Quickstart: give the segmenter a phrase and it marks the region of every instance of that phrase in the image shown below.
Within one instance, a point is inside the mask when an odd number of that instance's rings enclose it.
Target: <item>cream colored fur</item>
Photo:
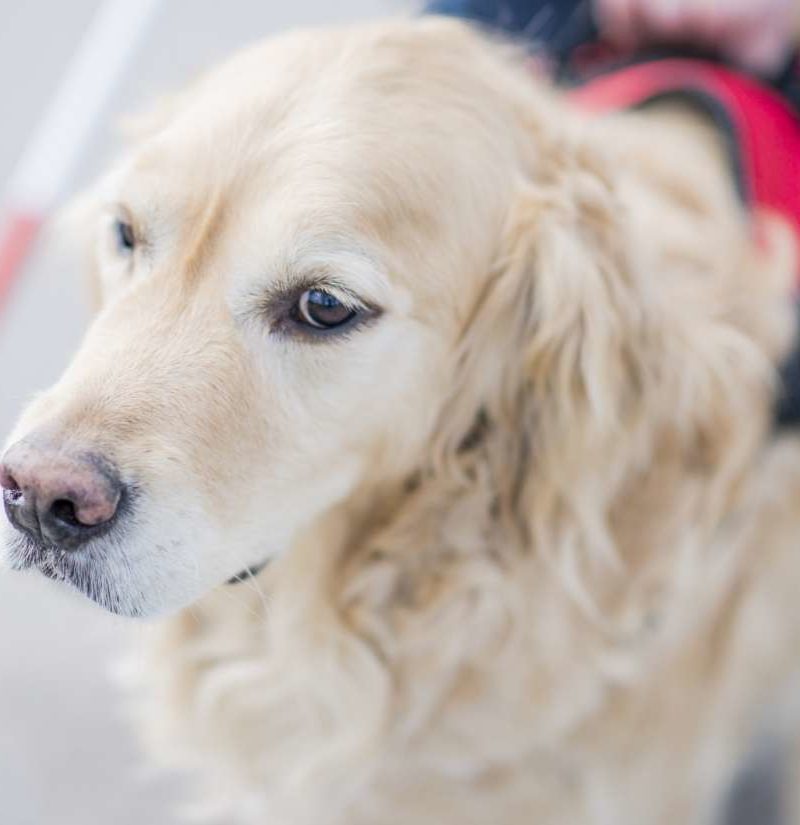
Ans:
[[[289,35],[248,50],[135,125],[138,137],[126,160],[81,207],[84,224],[101,199],[126,212],[150,241],[135,265],[119,262],[104,239],[95,258],[104,307],[67,376],[25,415],[16,436],[40,429],[106,451],[143,490],[118,587],[130,612],[151,613],[193,605],[153,628],[137,659],[148,737],[169,763],[200,770],[212,805],[239,821],[264,825],[558,825],[714,822],[732,778],[766,731],[788,733],[800,630],[800,443],[769,431],[776,365],[789,346],[792,325],[789,292],[797,261],[786,231],[764,218],[761,244],[736,199],[708,133],[681,111],[590,120],[529,73],[516,53],[453,22],[422,20]],[[309,272],[324,274],[384,311],[376,322],[338,342],[275,340],[261,307],[270,287]],[[202,595],[246,565],[274,558],[258,580]]]

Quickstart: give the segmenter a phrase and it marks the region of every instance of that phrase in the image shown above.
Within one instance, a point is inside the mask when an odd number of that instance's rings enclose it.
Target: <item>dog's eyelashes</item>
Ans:
[[[310,289],[302,293],[295,309],[295,317],[298,322],[320,330],[331,330],[344,325],[351,321],[357,316],[358,312],[345,304],[332,294],[320,289]]]
[[[342,283],[309,279],[305,284],[278,283],[268,289],[257,305],[259,318],[267,321],[271,332],[306,342],[317,342],[348,339],[353,332],[376,321],[384,313],[380,308],[363,300]]]
[[[117,247],[121,253],[128,255],[132,254],[136,249],[137,241],[135,231],[131,223],[121,219],[117,219],[114,223],[114,229],[113,229]]]

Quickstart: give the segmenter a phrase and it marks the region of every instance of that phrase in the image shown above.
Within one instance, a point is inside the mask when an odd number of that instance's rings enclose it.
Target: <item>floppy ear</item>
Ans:
[[[659,239],[637,240],[607,170],[614,164],[586,140],[560,145],[547,174],[528,178],[519,188],[510,209],[498,261],[463,331],[456,386],[442,420],[439,452],[456,464],[463,461],[476,418],[484,421],[483,451],[500,505],[523,535],[521,545],[554,552],[568,540],[573,550],[614,566],[622,555],[611,524],[620,497],[658,476],[663,483],[689,473],[721,482],[736,475],[765,427],[770,366],[758,345],[719,308],[719,280],[713,272],[705,279],[671,270],[652,253]]]
[[[494,433],[495,477],[505,489],[502,497],[511,510],[520,504],[532,473],[547,484],[538,484],[540,498],[568,487],[573,504],[579,505],[576,475],[585,479],[614,434],[625,430],[634,408],[633,396],[641,389],[645,367],[639,342],[646,314],[618,219],[619,210],[612,188],[582,147],[561,154],[557,173],[550,180],[524,181],[509,211],[498,261],[462,337],[460,397],[447,415],[458,428],[454,414],[466,394],[475,393],[472,404],[459,407],[463,410],[479,405]]]

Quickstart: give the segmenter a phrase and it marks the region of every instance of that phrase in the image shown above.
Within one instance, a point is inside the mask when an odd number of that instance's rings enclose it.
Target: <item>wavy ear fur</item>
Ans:
[[[593,145],[590,131],[557,145],[546,175],[530,176],[522,183],[509,213],[498,262],[463,332],[456,389],[444,415],[438,453],[459,465],[460,448],[476,415],[487,421],[485,453],[500,507],[515,526],[521,546],[571,567],[570,580],[584,579],[577,568],[617,570],[642,551],[643,531],[630,529],[631,512],[653,537],[670,535],[691,516],[698,531],[716,526],[735,484],[767,425],[772,372],[767,345],[748,332],[758,315],[777,320],[775,294],[753,283],[754,258],[741,223],[723,219],[710,203],[691,209],[650,181],[643,182],[610,153]],[[637,220],[637,197],[661,200],[663,226],[650,226]],[[752,299],[742,314],[740,280],[747,279]]]

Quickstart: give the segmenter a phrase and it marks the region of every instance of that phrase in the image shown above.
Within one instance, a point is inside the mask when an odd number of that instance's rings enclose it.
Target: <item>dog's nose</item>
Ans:
[[[20,441],[7,452],[0,467],[0,480],[6,514],[14,526],[38,542],[68,550],[75,550],[107,529],[117,514],[123,490],[117,471],[101,456],[91,453],[75,454],[55,446],[38,444],[33,441]]]

